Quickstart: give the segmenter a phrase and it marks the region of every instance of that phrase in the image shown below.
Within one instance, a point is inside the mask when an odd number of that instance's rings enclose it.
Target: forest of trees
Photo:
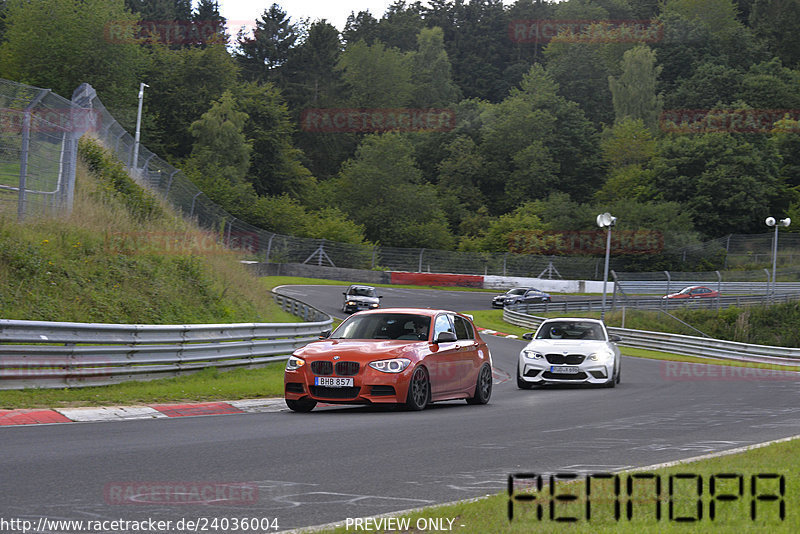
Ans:
[[[129,128],[134,122],[138,82],[147,82],[142,143],[183,170],[209,196],[239,218],[274,232],[356,243],[492,252],[509,251],[511,233],[593,229],[596,214],[609,211],[619,218],[619,229],[661,231],[667,247],[678,247],[733,233],[763,233],[765,216],[800,218],[800,136],[800,51],[800,0],[518,0],[510,6],[499,0],[433,0],[410,3],[398,0],[379,18],[368,12],[351,13],[342,32],[324,20],[293,20],[279,4],[264,5],[253,32],[228,28],[212,0],[89,0],[0,0],[0,77],[49,88],[66,97],[82,82],[90,82],[114,116]],[[455,117],[454,127],[411,131],[314,131],[300,126],[304,110],[337,108],[450,109]],[[512,22],[543,21],[597,21],[596,25],[538,40],[514,38]],[[154,21],[172,21],[185,32],[194,23],[204,38],[158,38],[141,30]],[[635,21],[657,30],[638,40],[613,31],[605,21]],[[765,116],[757,129],[742,127],[752,116]],[[707,118],[686,125],[685,116]],[[590,39],[591,31],[611,37]]]

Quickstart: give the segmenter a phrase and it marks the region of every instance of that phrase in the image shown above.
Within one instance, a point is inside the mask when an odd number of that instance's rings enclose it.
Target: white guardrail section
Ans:
[[[134,380],[147,380],[182,375],[210,367],[223,368],[262,366],[272,362],[284,360],[296,349],[318,338],[321,332],[331,328],[332,318],[323,312],[289,297],[272,294],[282,309],[308,321],[300,323],[258,323],[171,325],[139,325],[0,320],[0,389],[55,388],[104,385]]]
[[[620,280],[616,282],[625,294],[643,294],[662,295],[677,292],[686,287],[698,285],[705,286],[718,291],[725,295],[762,295],[770,293],[773,284],[763,281],[724,281],[720,282],[716,280],[694,281],[673,280],[669,281],[663,280],[655,281]],[[775,293],[783,293],[800,292],[800,282],[779,282],[775,284]]]
[[[692,356],[784,365],[800,365],[800,348],[796,348],[756,345],[715,339],[674,334],[609,327],[608,332],[619,336],[623,339],[618,344],[623,346],[667,352]],[[506,308],[503,313],[503,319],[513,325],[530,328],[533,332],[546,318],[533,316]]]
[[[655,298],[612,296],[608,297],[607,309],[618,309],[625,308],[660,310],[668,311],[683,308],[693,308],[718,309],[732,306],[767,305],[792,302],[800,300],[800,293],[768,295],[743,295],[687,299],[664,299],[660,297]],[[565,300],[553,302],[508,305],[511,310],[529,313],[534,312],[555,312],[600,311],[602,307],[602,300]]]

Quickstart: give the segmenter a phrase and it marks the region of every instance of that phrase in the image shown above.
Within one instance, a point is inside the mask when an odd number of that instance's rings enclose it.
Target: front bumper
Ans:
[[[345,310],[349,312],[354,312],[364,310],[375,309],[379,307],[379,304],[375,303],[370,303],[354,301],[349,301],[344,304]]]
[[[400,373],[387,373],[376,370],[365,364],[358,374],[353,376],[353,387],[327,387],[314,385],[314,374],[305,366],[298,370],[285,372],[284,385],[286,399],[295,400],[310,398],[316,401],[333,404],[392,404],[405,403],[410,379],[413,369],[413,364]]]
[[[522,357],[519,363],[519,376],[523,381],[533,384],[558,383],[565,384],[585,383],[590,384],[605,384],[614,376],[614,362],[603,363],[587,361],[578,365],[553,365],[544,360],[532,360]],[[564,368],[578,368],[578,373],[563,373],[558,371]]]

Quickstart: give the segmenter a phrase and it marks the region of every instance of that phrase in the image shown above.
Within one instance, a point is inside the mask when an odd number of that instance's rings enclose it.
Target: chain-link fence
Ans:
[[[9,214],[15,214],[21,220],[29,216],[48,216],[71,211],[74,187],[77,151],[77,141],[86,131],[94,126],[94,114],[55,94],[48,90],[0,79],[0,211]]]

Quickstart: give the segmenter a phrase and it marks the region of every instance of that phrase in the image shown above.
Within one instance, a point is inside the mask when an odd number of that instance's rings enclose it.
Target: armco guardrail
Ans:
[[[618,343],[623,346],[668,352],[685,355],[781,365],[800,365],[800,348],[795,348],[757,345],[723,340],[657,332],[608,327],[609,333],[618,335],[623,339]],[[505,308],[502,316],[505,321],[515,325],[535,330],[546,319]]]
[[[257,323],[178,325],[132,325],[0,320],[0,389],[53,388],[104,385],[133,380],[146,380],[190,373],[209,367],[228,368],[243,366],[255,367],[286,359],[296,349],[318,338],[321,332],[330,328],[333,319],[327,314],[294,299],[281,295],[274,296],[283,309],[305,319],[304,323]]]
[[[662,295],[677,292],[688,286],[700,285],[719,291],[723,294],[732,296],[736,294],[743,295],[764,295],[771,292],[772,284],[765,282],[739,282],[681,281],[650,281],[625,280],[617,282],[621,290],[626,294],[641,294]],[[800,282],[776,282],[776,293],[800,292]]]
[[[662,310],[667,311],[686,307],[694,308],[718,309],[733,306],[744,306],[785,303],[800,300],[800,293],[788,294],[764,295],[741,295],[721,297],[686,299],[641,298],[608,297],[605,309],[617,309],[622,307],[638,309]],[[513,310],[528,313],[535,313],[591,311],[600,311],[602,307],[602,300],[582,301],[573,300],[552,302],[524,304],[515,304],[508,306]]]

